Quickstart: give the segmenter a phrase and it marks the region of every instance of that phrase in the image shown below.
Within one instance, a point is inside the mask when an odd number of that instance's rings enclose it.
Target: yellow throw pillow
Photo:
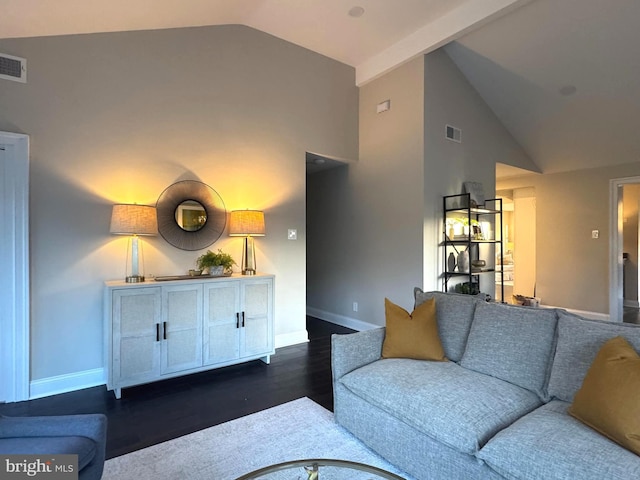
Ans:
[[[600,349],[586,375],[581,388],[576,394],[573,403],[568,410],[571,415],[610,439],[640,456],[640,357],[625,338],[618,336],[606,342]]]
[[[382,358],[410,358],[415,359],[444,361],[446,360],[439,336],[436,313],[435,297],[422,303],[410,314],[405,310],[385,298],[386,332],[382,352]]]

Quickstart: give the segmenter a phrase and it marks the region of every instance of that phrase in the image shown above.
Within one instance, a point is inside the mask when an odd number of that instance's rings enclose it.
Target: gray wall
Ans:
[[[537,294],[544,304],[572,309],[605,314],[609,314],[609,257],[610,179],[640,176],[640,162],[622,165],[545,175],[529,175],[499,181],[498,189],[534,187],[536,191],[537,223],[536,227],[537,275]],[[599,239],[592,239],[590,232],[595,229],[599,229]]]
[[[440,290],[442,201],[442,195],[461,193],[464,180],[482,182],[488,199],[495,193],[495,162],[516,163],[529,160],[442,49],[404,65],[360,88],[360,156],[358,162],[342,169],[309,177],[309,191],[316,205],[308,218],[317,221],[308,251],[323,251],[323,258],[308,268],[314,275],[308,277],[308,302],[311,312],[341,321],[357,320],[379,325],[384,325],[384,297],[388,298],[409,310],[413,307],[413,286]],[[463,144],[454,143],[445,138],[446,123],[463,129]],[[376,115],[376,103],[391,99],[391,111]],[[359,312],[352,312],[353,301],[359,302]]]
[[[0,81],[0,130],[27,133],[31,139],[31,210],[32,380],[76,376],[75,384],[91,380],[81,372],[100,372],[103,363],[102,304],[103,280],[123,278],[127,240],[109,235],[110,206],[118,201],[154,204],[161,191],[177,180],[199,179],[219,192],[228,210],[252,208],[265,210],[267,237],[256,239],[259,270],[276,274],[276,334],[280,344],[305,340],[305,158],[306,150],[353,158],[357,156],[358,95],[353,68],[247,27],[224,26],[136,32],[0,40],[0,52],[28,58],[28,84]],[[146,273],[159,275],[186,272],[201,252],[182,252],[158,237],[145,239]],[[241,241],[224,235],[211,248],[223,248],[240,261]],[[287,241],[287,228],[297,228],[299,241]]]
[[[425,157],[424,180],[425,188],[424,211],[425,243],[424,286],[428,289],[442,290],[442,283],[439,274],[443,268],[443,252],[438,246],[442,239],[442,196],[462,193],[462,186],[465,181],[482,182],[486,199],[495,197],[495,162],[511,164],[527,163],[529,159],[486,104],[445,52],[441,49],[426,56],[425,67]],[[447,124],[460,128],[462,132],[462,143],[452,142],[445,137],[445,128]],[[493,278],[486,276],[481,283],[482,291],[493,295]]]
[[[309,215],[314,235],[308,239],[309,262],[308,291],[308,305],[325,313],[378,324],[384,324],[384,297],[410,308],[412,287],[421,284],[422,246],[423,85],[424,81],[424,61],[421,57],[360,88],[359,143],[359,160],[348,166],[309,177]],[[376,114],[376,104],[391,99],[391,110]],[[358,302],[358,312],[353,311],[353,302]]]

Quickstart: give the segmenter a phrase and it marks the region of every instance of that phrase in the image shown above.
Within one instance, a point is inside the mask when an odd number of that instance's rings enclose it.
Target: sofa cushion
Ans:
[[[640,356],[623,337],[619,336],[606,342],[599,352],[587,373],[581,388],[576,394],[568,413],[597,431],[640,456]]]
[[[58,436],[54,437],[18,437],[0,438],[0,452],[3,454],[40,454],[49,455],[62,454],[78,454],[78,469],[81,470],[93,460],[97,452],[97,447],[95,442],[87,437],[79,436]]]
[[[488,303],[481,303],[476,308],[474,318],[464,354],[460,363],[461,366],[504,380],[534,392],[543,400],[547,400],[546,384],[554,345],[557,314],[555,310]]]
[[[446,357],[455,362],[459,362],[462,357],[473,318],[476,305],[484,302],[475,296],[440,292],[424,292],[418,287],[414,288],[415,307],[430,299],[436,299],[436,312],[440,337]]]
[[[430,362],[407,359],[383,359],[355,370],[344,376],[340,381],[343,385],[356,395],[432,438],[462,453],[473,454],[496,433],[526,413],[538,407],[541,403],[536,395],[526,390],[498,379],[465,369],[452,362]]]
[[[619,446],[567,414],[568,403],[555,400],[530,413],[499,433],[486,444],[476,456],[507,479],[531,480],[546,479],[615,480],[626,480],[640,477],[640,457]]]
[[[435,299],[431,299],[417,306],[411,315],[404,309],[385,298],[385,312],[386,322],[385,337],[382,349],[382,358],[406,358],[441,361],[445,360],[442,346],[439,337],[436,314]]]
[[[608,340],[619,335],[624,337],[636,350],[640,350],[640,326],[631,324],[617,323],[587,319],[561,311],[559,315],[556,351],[551,369],[548,390],[549,395],[557,399],[572,403],[575,394],[580,388],[587,372],[602,345]]]

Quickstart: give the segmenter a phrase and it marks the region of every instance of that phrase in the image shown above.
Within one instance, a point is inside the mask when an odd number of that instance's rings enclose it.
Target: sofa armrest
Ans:
[[[106,416],[102,414],[83,414],[79,415],[49,416],[17,417],[0,416],[0,438],[21,437],[19,438],[50,436],[80,436],[89,438],[101,445],[105,446],[107,422]]]
[[[336,334],[332,335],[332,353],[331,351],[333,377],[334,381],[348,373],[367,364],[371,363],[381,358],[382,346],[385,335],[385,328],[376,328],[378,329],[367,330],[345,335],[340,335]]]

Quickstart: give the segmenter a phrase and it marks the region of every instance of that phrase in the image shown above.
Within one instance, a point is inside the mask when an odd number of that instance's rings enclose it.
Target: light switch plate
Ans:
[[[295,229],[288,229],[288,240],[297,240],[297,230]]]

